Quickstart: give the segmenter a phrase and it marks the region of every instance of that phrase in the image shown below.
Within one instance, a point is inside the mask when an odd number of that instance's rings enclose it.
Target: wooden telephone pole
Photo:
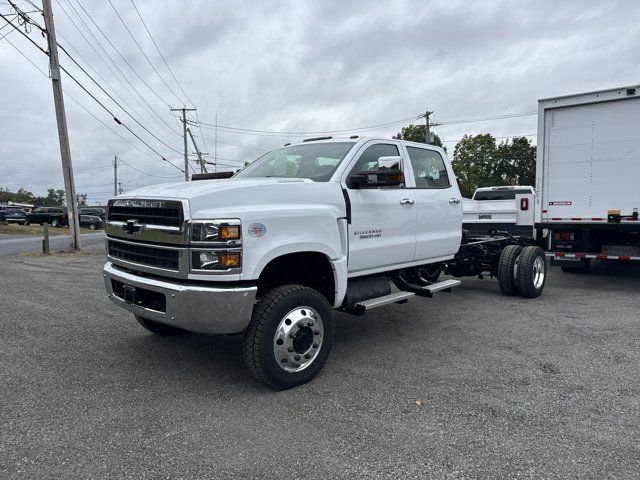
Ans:
[[[79,227],[75,186],[72,165],[66,118],[60,71],[58,54],[53,17],[50,0],[43,0],[43,12],[48,44],[50,63],[50,72],[52,83],[56,116],[65,189],[65,193],[68,212],[69,229],[71,238],[70,245],[70,250],[80,250]]]
[[[189,108],[183,107],[181,108],[172,108],[171,111],[178,111],[182,112],[183,133],[184,147],[184,165],[185,181],[189,181],[189,175],[188,152],[187,130],[187,126],[186,111],[196,111],[196,108]]]

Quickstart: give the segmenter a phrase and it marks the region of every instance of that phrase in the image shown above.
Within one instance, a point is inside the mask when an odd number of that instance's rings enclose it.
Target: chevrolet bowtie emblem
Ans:
[[[129,235],[133,235],[141,233],[144,228],[144,225],[138,223],[138,220],[134,219],[130,219],[128,220],[127,220],[125,225],[122,227],[125,232]]]

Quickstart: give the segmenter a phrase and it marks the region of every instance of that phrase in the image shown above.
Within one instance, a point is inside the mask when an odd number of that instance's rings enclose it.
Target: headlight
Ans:
[[[241,252],[203,251],[192,251],[192,270],[223,271],[241,268]]]
[[[191,225],[191,240],[194,242],[222,242],[230,244],[239,244],[241,239],[241,228],[240,221],[235,218],[230,220],[195,221]]]

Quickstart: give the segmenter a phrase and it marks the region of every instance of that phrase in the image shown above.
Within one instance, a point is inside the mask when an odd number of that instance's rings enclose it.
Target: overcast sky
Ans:
[[[213,1],[133,0],[186,94],[196,105],[200,121],[224,126],[266,131],[307,132],[354,129],[412,118],[427,109],[434,111],[433,121],[442,122],[535,111],[540,98],[640,83],[640,2],[634,1],[424,1]],[[182,167],[181,126],[168,107],[193,106],[169,73],[129,0],[111,0],[158,74],[145,59],[107,0],[80,0],[86,14],[75,0],[52,0],[58,40],[133,117],[176,152],[156,140],[108,98],[60,51],[61,63],[117,117],[166,158]],[[22,186],[41,196],[48,187],[63,188],[51,82],[6,42],[10,41],[41,69],[47,73],[47,57],[15,31],[0,41],[0,186],[15,190]],[[63,82],[77,191],[89,194],[89,203],[104,202],[112,193],[112,158],[117,154],[125,163],[118,170],[124,189],[181,178],[180,172],[160,159],[105,112],[66,75]],[[250,135],[219,128],[217,153],[222,168],[254,159],[265,151],[306,136]],[[462,134],[491,133],[498,137],[536,134],[536,115],[500,120],[444,125],[435,129],[451,151]],[[213,162],[215,130],[209,128],[192,130],[200,147]],[[391,137],[402,125],[357,132],[361,135]],[[122,137],[116,135],[70,99],[70,95]],[[28,36],[44,47],[46,42],[35,26]],[[25,12],[35,9],[24,0],[14,0]],[[0,0],[0,13],[11,13],[11,6]],[[43,25],[40,13],[28,14]],[[0,28],[0,38],[12,29]]]

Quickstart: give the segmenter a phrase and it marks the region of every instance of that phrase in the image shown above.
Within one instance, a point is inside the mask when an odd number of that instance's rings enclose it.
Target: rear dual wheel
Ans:
[[[498,279],[501,290],[506,295],[513,296],[519,294],[526,298],[535,298],[541,295],[546,281],[546,264],[544,252],[540,247],[532,246],[522,247],[518,245],[508,245],[502,252],[500,256],[498,268]]]

